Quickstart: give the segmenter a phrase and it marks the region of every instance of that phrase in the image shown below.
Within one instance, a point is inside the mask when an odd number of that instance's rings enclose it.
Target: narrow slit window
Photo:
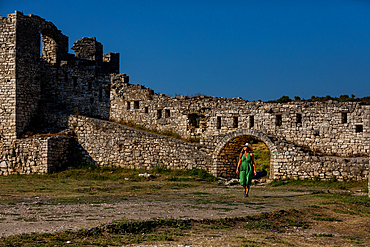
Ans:
[[[139,109],[139,101],[134,101],[134,109]]]
[[[94,102],[94,98],[92,96],[90,99],[90,104],[93,104]]]
[[[103,89],[100,89],[99,92],[99,101],[102,101],[103,95]]]
[[[276,126],[281,126],[282,124],[282,116],[283,115],[279,114],[277,115],[276,116]]]
[[[167,109],[165,111],[165,117],[168,118],[170,117],[170,111],[171,110]]]
[[[221,129],[221,116],[218,116],[217,119],[217,123],[216,126],[217,124],[217,129]]]
[[[238,117],[233,117],[233,128],[238,128]]]
[[[341,115],[341,120],[342,124],[347,123],[347,113],[346,112],[342,112]]]
[[[92,88],[92,81],[88,81],[88,90],[91,90]]]
[[[144,109],[144,113],[148,113],[148,107],[145,107]]]
[[[76,88],[77,86],[77,77],[73,77],[73,87]]]
[[[157,119],[160,119],[162,116],[162,110],[160,109],[161,110],[157,110]]]
[[[254,127],[254,116],[250,116],[249,121],[249,127],[252,128]]]
[[[363,132],[363,125],[356,125],[355,127],[356,133],[360,133]]]
[[[302,123],[302,114],[297,114],[296,117],[296,123]]]
[[[130,103],[131,102],[127,101],[127,110],[130,110]]]

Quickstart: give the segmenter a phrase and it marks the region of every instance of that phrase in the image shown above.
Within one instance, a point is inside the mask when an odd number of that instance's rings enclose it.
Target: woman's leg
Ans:
[[[246,195],[248,196],[249,191],[250,187],[249,185],[247,188],[246,186]]]
[[[242,185],[244,189],[244,196],[246,197],[248,192],[247,191],[247,187],[244,183],[244,185]]]

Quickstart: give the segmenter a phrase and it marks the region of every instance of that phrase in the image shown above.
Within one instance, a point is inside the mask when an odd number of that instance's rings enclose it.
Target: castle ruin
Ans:
[[[35,15],[25,15],[17,11],[0,19],[0,175],[14,174],[45,173],[64,168],[73,161],[90,162],[148,169],[160,164],[175,169],[203,168],[215,175],[229,178],[234,177],[238,153],[242,144],[251,139],[257,139],[264,142],[271,152],[271,178],[279,179],[289,177],[330,179],[334,176],[340,180],[362,180],[369,177],[370,130],[370,106],[352,102],[300,102],[280,103],[248,102],[240,98],[232,99],[204,96],[191,97],[185,96],[172,97],[157,93],[141,85],[130,84],[127,74],[119,74],[119,53],[103,53],[103,46],[94,38],[83,38],[75,42],[72,48],[76,54],[68,54],[68,39],[54,24]],[[116,123],[121,122],[132,123],[150,129],[175,132],[184,138],[199,138],[200,143],[191,143],[134,129]],[[59,133],[54,135],[43,135],[41,131]],[[27,135],[38,131],[40,135]]]

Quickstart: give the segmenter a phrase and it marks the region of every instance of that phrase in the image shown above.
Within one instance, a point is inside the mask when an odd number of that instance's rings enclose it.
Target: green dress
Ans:
[[[246,185],[247,187],[251,186],[254,172],[252,164],[252,157],[251,159],[250,154],[249,152],[247,157],[245,157],[245,152],[242,156],[241,160],[242,162],[240,168],[240,184],[242,185]]]

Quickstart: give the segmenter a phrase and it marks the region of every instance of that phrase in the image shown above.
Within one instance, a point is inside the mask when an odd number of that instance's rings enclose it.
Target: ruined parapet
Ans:
[[[42,58],[47,62],[56,66],[63,59],[67,58],[68,42],[68,38],[61,33],[53,24],[37,16],[31,15],[26,16],[22,13],[17,11],[15,13],[7,15],[7,17],[1,17],[0,32],[1,37],[0,64],[1,70],[0,83],[1,91],[0,116],[3,133],[0,133],[0,136],[8,146],[18,137],[20,136],[33,117],[37,109],[40,98],[41,89],[40,80],[41,76],[40,71],[40,48],[41,38],[43,41],[43,53]]]
[[[103,63],[104,71],[107,73],[113,73],[118,74],[119,72],[120,61],[119,60],[120,58],[119,53],[114,53],[110,52],[103,55]]]
[[[81,116],[70,116],[69,123],[69,128],[74,132],[76,139],[81,145],[85,160],[91,160],[100,165],[108,164],[125,168],[151,169],[157,166],[164,166],[169,169],[187,169],[200,168],[211,171],[212,161],[211,153],[199,148],[198,144],[188,143],[184,141],[147,132],[110,122]]]
[[[100,42],[96,41],[96,37],[85,37],[80,40],[77,40],[74,44],[72,48],[75,52],[77,58],[82,59],[99,62],[100,64],[103,60],[103,46]]]

